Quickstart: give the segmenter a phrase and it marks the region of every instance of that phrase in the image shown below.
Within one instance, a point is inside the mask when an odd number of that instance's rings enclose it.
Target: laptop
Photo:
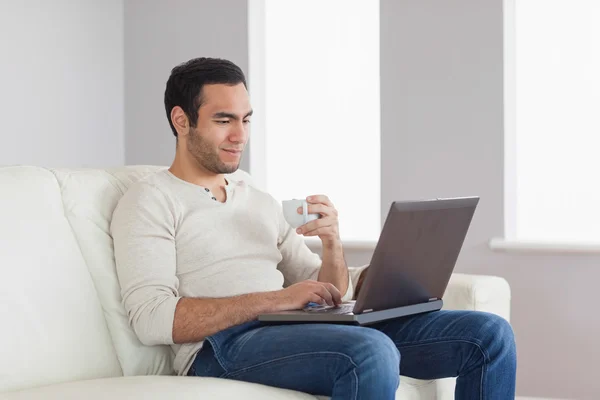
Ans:
[[[357,299],[335,307],[310,304],[303,309],[272,313],[259,314],[258,320],[267,323],[334,323],[366,325],[394,318],[440,310],[443,305],[442,297],[447,287],[479,200],[479,196],[410,201],[394,201],[391,205]]]

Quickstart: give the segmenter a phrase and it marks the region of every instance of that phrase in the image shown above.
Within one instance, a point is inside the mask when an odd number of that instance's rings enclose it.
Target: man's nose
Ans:
[[[248,135],[247,126],[242,122],[237,123],[233,124],[232,129],[230,132],[229,139],[231,142],[240,143],[245,143],[247,139]]]

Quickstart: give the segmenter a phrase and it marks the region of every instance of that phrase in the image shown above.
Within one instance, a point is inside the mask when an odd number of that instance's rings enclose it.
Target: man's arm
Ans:
[[[173,342],[179,344],[199,341],[224,329],[256,319],[260,314],[272,311],[275,307],[278,295],[274,291],[264,293],[254,293],[226,298],[211,299],[189,298],[182,298],[178,303],[175,311],[172,334]]]
[[[253,320],[263,313],[300,309],[310,302],[332,305],[341,301],[341,296],[338,290],[331,284],[308,280],[293,285],[285,289],[270,292],[254,293],[226,298],[213,299],[183,298],[178,302],[174,317],[172,337],[174,343],[183,343],[196,342],[227,328]]]
[[[319,281],[332,283],[339,289],[341,293],[349,293],[347,291],[352,289],[350,285],[348,270],[344,257],[343,248],[339,233],[338,213],[334,206],[327,196],[323,195],[316,195],[307,197],[308,209],[308,213],[317,213],[321,215],[321,218],[312,221],[298,228],[297,232],[305,236],[318,236],[322,242],[322,263],[318,278]]]
[[[322,218],[308,223],[295,230],[287,223],[279,206],[280,240],[278,245],[282,255],[282,260],[278,266],[285,278],[286,285],[308,279],[317,279],[322,282],[332,283],[342,294],[343,302],[355,298],[354,287],[359,278],[359,274],[367,267],[348,268],[345,261],[343,249],[338,230],[337,211],[326,196],[316,196],[308,197],[308,213],[320,213]],[[310,250],[300,235],[309,236],[319,236],[322,242],[322,259]],[[301,207],[297,212],[302,213]]]
[[[347,293],[350,284],[347,263],[346,265],[341,241],[338,240],[332,243],[323,243],[322,254],[322,262],[318,277],[318,281],[332,283],[342,293]]]
[[[303,228],[311,227],[308,223],[297,230],[292,228],[285,219],[280,205],[273,198],[273,207],[277,210],[279,225],[279,238],[278,245],[282,258],[277,267],[282,273],[284,277],[284,286],[307,280],[317,280],[321,282],[333,284],[342,294],[344,301],[351,299],[352,291],[349,285],[349,278],[341,244],[341,241],[331,242],[323,246],[323,253],[321,257],[310,250],[300,234]]]

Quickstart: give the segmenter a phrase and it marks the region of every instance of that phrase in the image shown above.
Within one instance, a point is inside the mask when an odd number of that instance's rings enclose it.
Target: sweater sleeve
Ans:
[[[130,324],[141,342],[146,345],[173,344],[172,332],[175,309],[180,297],[178,291],[179,282],[176,273],[175,220],[173,208],[165,196],[158,188],[146,183],[139,183],[128,190],[118,203],[111,222],[111,234],[113,239],[117,274],[121,287],[122,299]]]

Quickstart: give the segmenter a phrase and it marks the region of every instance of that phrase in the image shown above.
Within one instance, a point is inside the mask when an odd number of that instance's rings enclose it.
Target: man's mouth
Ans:
[[[242,149],[221,149],[224,151],[229,153],[233,155],[238,155],[242,153]]]

